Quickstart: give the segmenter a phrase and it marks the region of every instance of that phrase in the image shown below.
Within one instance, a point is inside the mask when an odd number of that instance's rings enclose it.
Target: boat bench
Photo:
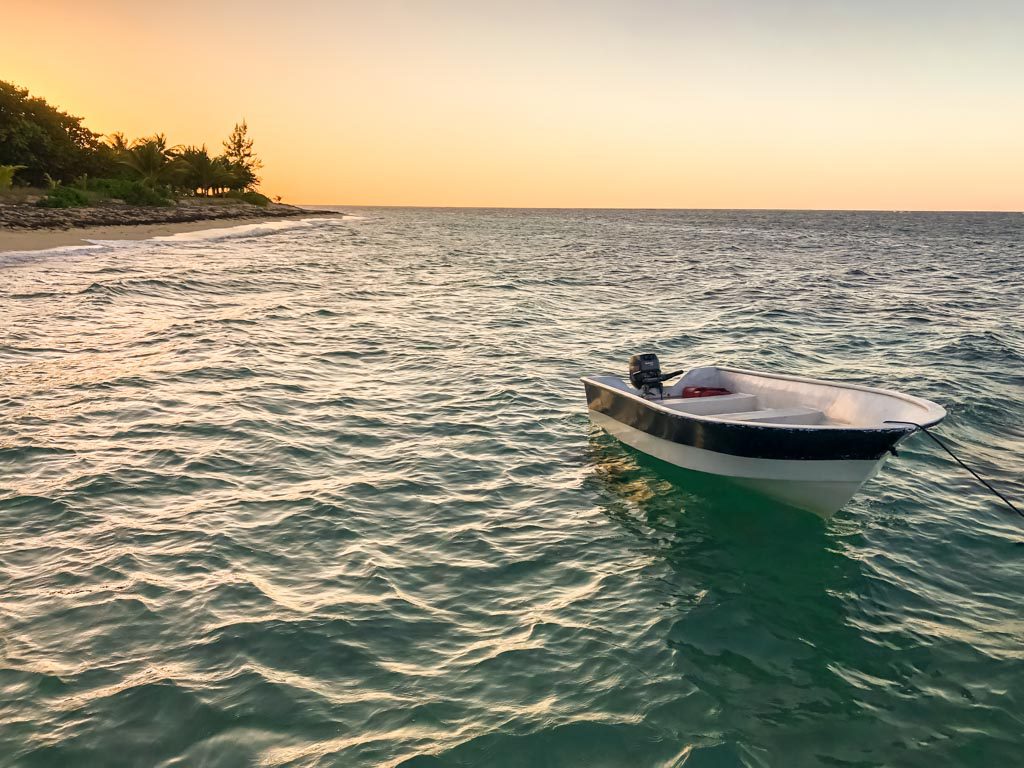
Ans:
[[[680,412],[696,415],[710,415],[731,413],[741,411],[751,411],[757,407],[757,396],[741,393],[694,398],[667,398],[654,402]]]
[[[820,424],[824,419],[824,414],[820,411],[807,407],[796,406],[785,408],[767,409],[743,412],[725,413],[717,414],[720,418],[734,420],[765,423],[808,425]]]
[[[753,395],[742,393],[695,398],[666,398],[656,402],[675,411],[701,416],[717,417],[722,419],[764,423],[807,425],[821,424],[824,420],[824,414],[816,409],[800,406],[796,406],[784,408],[758,409],[758,398]]]

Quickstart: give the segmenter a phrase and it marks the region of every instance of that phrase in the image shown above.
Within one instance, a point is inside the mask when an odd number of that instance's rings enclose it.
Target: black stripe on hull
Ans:
[[[654,408],[624,392],[584,381],[589,407],[622,423],[651,435],[676,443],[734,456],[782,460],[878,460],[907,434],[907,430],[881,429],[876,430],[856,429],[795,429],[778,426],[768,426],[707,421],[682,413],[670,413]]]

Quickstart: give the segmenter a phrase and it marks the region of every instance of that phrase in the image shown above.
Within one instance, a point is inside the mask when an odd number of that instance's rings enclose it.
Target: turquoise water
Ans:
[[[828,524],[711,480],[651,463],[589,426],[579,374],[622,370],[630,353],[656,350],[668,368],[717,362],[888,386],[942,402],[951,414],[939,432],[1008,494],[1024,498],[1024,328],[1022,322],[1024,215],[537,211],[366,209],[357,217],[0,258],[0,764],[23,766],[882,766],[1019,766],[1024,745],[1024,526],[923,438],[916,438]]]

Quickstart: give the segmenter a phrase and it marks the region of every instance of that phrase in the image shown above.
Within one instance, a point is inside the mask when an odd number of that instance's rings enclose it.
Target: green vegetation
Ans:
[[[262,207],[268,206],[272,201],[266,196],[256,191],[249,190],[245,191],[230,191],[225,194],[225,198],[238,199],[248,203]]]
[[[223,144],[225,151],[223,157],[226,163],[237,175],[240,186],[238,189],[242,191],[255,189],[261,181],[254,172],[262,166],[262,162],[255,156],[253,149],[253,141],[248,138],[248,130],[247,123],[243,120],[241,124],[236,124],[231,134]]]
[[[65,113],[19,87],[0,81],[0,191],[19,185],[49,188],[39,205],[65,208],[116,199],[132,205],[166,205],[181,197],[225,197],[267,206],[269,198],[255,191],[261,181],[255,172],[263,165],[254,153],[246,122],[238,123],[223,144],[223,153],[212,157],[205,146],[172,146],[163,133],[130,141],[120,131],[105,138],[82,125],[82,119]]]
[[[24,168],[24,166],[18,165],[0,165],[0,191],[4,191],[10,189],[12,186],[14,173]]]
[[[91,201],[89,195],[85,192],[74,187],[67,187],[58,185],[51,189],[46,197],[38,201],[37,205],[41,207],[56,208],[69,208],[89,205]]]
[[[84,180],[79,186],[90,195],[90,199],[95,202],[113,199],[120,200],[129,205],[150,206],[162,206],[171,204],[174,200],[165,189],[157,188],[145,184],[137,180],[113,179]]]

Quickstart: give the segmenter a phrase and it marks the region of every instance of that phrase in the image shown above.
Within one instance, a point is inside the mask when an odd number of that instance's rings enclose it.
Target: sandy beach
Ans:
[[[0,253],[44,250],[67,246],[86,245],[93,240],[142,240],[179,233],[271,222],[307,218],[312,214],[304,212],[286,217],[281,216],[245,219],[222,219],[167,223],[78,227],[73,229],[57,229],[19,230],[0,228]]]

